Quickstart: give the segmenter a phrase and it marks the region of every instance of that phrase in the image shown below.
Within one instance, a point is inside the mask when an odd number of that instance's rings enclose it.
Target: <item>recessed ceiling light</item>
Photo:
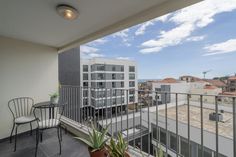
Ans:
[[[76,10],[74,7],[68,5],[62,4],[61,4],[57,6],[56,9],[58,14],[65,19],[70,20],[75,20],[78,16],[79,12],[78,14],[77,8]]]

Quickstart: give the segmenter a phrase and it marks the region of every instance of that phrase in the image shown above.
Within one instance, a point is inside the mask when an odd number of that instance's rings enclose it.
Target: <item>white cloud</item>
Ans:
[[[116,37],[120,37],[122,40],[123,44],[125,44],[127,46],[131,46],[130,41],[129,43],[130,38],[129,40],[129,34],[128,34],[130,30],[129,29],[125,29],[123,30],[115,33],[111,36],[115,38]]]
[[[193,36],[186,39],[188,41],[200,41],[206,38],[204,37],[206,36]]]
[[[80,46],[81,57],[84,58],[100,57],[104,57],[104,55],[98,52],[100,50],[98,49],[97,48],[86,45],[82,45],[84,46]]]
[[[86,44],[86,45],[95,46],[99,45],[104,44],[107,42],[108,42],[108,40],[104,38],[99,38],[101,39],[98,39]]]
[[[137,35],[143,35],[145,32],[148,26],[152,26],[153,25],[158,21],[164,22],[169,18],[167,17],[171,14],[166,14],[166,15],[159,17],[149,21],[145,22],[142,24],[140,24],[138,29],[136,30],[135,35],[139,36]]]
[[[131,58],[129,57],[118,57],[115,59],[126,60],[131,60]]]
[[[236,39],[232,39],[225,41],[225,42],[213,44],[214,45],[209,45],[203,48],[205,49],[207,53],[206,52],[203,56],[215,55],[219,54],[223,54],[227,53],[236,52]]]
[[[170,30],[166,31],[161,31],[159,37],[158,35],[157,39],[152,39],[142,43],[140,52],[145,54],[150,53],[156,53],[160,51],[164,48],[171,46],[175,46],[183,43],[187,38],[191,36],[192,32],[196,30],[197,29],[205,27],[214,21],[213,17],[218,14],[225,12],[229,12],[235,9],[236,9],[236,0],[206,0],[186,8],[182,9],[171,14],[169,19],[165,20],[175,23],[177,26],[174,28]]]

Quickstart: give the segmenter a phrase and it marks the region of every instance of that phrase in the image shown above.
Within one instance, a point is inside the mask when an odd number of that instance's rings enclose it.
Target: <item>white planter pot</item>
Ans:
[[[50,101],[52,104],[57,104],[59,100],[59,98],[58,97],[54,98],[56,97],[52,97],[51,96]]]

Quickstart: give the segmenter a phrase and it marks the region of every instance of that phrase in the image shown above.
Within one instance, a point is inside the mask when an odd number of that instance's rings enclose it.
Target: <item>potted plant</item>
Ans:
[[[56,93],[50,94],[50,102],[53,104],[57,104],[59,100],[59,96],[58,92],[54,92]]]
[[[116,142],[115,141],[112,137],[110,140],[110,144],[107,146],[108,148],[109,153],[110,157],[130,157],[130,156],[127,151],[128,147],[128,143],[126,143],[126,142],[122,136],[120,132],[118,135],[118,138]]]
[[[88,149],[90,154],[90,157],[106,157],[108,156],[108,152],[105,146],[106,143],[108,139],[107,140],[106,135],[108,131],[108,127],[109,125],[101,132],[100,132],[94,128],[93,124],[92,126],[92,131],[88,131],[89,133],[89,137],[88,141],[86,138],[78,137],[75,138],[78,139],[82,141],[83,142],[88,145]]]

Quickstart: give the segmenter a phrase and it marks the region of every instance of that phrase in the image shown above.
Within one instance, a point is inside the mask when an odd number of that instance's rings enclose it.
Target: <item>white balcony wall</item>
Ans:
[[[18,40],[6,38],[0,36],[0,139],[8,137],[10,133],[12,125],[13,119],[7,104],[10,99],[17,97],[28,96],[33,98],[36,103],[41,101],[45,101],[49,100],[49,94],[57,91],[58,85],[58,54],[56,49],[51,47],[40,45]],[[20,133],[29,129],[29,125],[26,125],[18,128]]]

